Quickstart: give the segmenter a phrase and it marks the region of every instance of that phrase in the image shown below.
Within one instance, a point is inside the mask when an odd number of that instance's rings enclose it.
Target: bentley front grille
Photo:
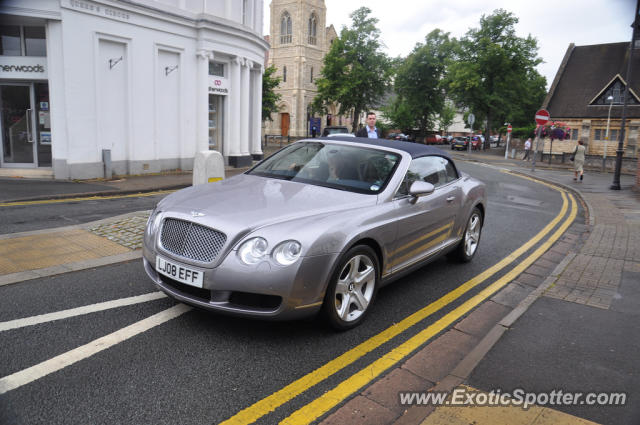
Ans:
[[[210,228],[191,222],[170,218],[166,218],[162,227],[160,240],[163,248],[168,251],[174,254],[185,258],[202,262],[213,262],[224,245],[226,240],[225,234]]]

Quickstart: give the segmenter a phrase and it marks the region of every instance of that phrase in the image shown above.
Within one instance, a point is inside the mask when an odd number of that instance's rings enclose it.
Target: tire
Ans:
[[[478,207],[475,207],[469,217],[466,224],[462,239],[458,245],[450,255],[452,258],[461,262],[470,262],[473,258],[477,250],[480,240],[483,221],[483,217]]]
[[[328,285],[322,309],[325,317],[328,322],[334,329],[342,331],[356,327],[365,319],[375,299],[378,288],[380,272],[378,259],[373,249],[365,245],[359,245],[352,248],[341,257]]]

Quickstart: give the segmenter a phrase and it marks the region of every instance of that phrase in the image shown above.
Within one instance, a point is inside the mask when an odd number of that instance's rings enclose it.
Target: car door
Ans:
[[[436,156],[427,156],[413,159],[404,180],[394,200],[397,216],[398,231],[393,250],[389,257],[389,265],[392,272],[405,268],[436,253],[454,240],[454,223],[462,202],[462,194],[456,169],[447,158]],[[410,185],[417,180],[433,183],[435,189],[433,193],[418,198],[416,202],[411,202],[412,198],[408,193]]]

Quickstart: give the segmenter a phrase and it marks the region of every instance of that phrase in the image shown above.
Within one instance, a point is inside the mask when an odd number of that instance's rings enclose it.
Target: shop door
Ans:
[[[32,101],[32,86],[28,84],[1,84],[0,89],[0,102],[1,114],[0,121],[2,137],[2,166],[33,166],[36,162],[36,154],[34,150],[34,140],[35,142]]]
[[[289,130],[290,120],[289,113],[281,113],[281,136],[286,137],[288,136]]]

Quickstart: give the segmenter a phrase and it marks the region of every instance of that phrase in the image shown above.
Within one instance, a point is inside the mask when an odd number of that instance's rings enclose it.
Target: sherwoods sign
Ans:
[[[45,69],[44,66],[40,65],[0,65],[2,71],[7,72],[37,72],[44,73]]]
[[[0,78],[23,79],[48,79],[46,61],[47,63],[46,57],[14,57],[0,56]]]

